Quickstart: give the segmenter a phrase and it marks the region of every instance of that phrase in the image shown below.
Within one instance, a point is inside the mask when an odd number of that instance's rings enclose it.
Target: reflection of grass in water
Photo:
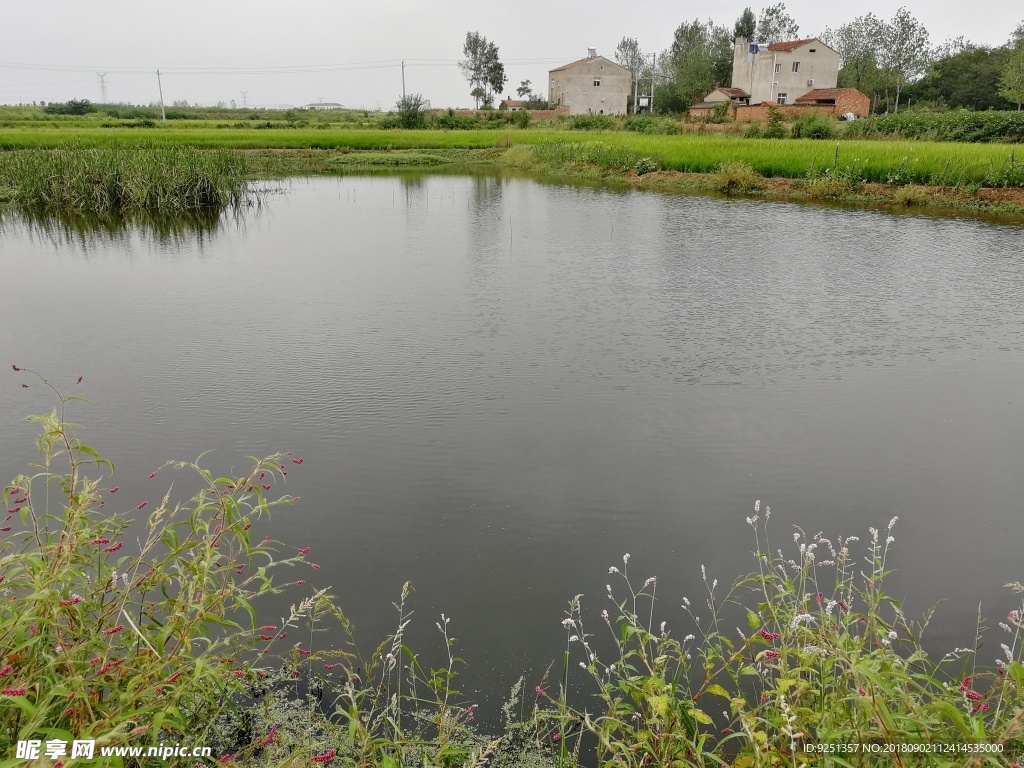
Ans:
[[[99,217],[75,212],[45,211],[30,209],[0,210],[0,228],[22,229],[29,234],[59,244],[91,245],[123,242],[133,238],[151,239],[157,242],[183,244],[208,240],[226,225],[242,226],[260,213],[261,207],[257,201],[247,204],[237,204],[224,209],[202,209],[172,213],[140,211],[128,215]]]
[[[67,145],[52,150],[26,150],[0,153],[0,194],[11,204],[21,210],[89,216],[98,219],[126,217],[143,211],[167,213],[220,209],[243,203],[248,194],[245,182],[248,164],[243,154],[224,150],[202,150],[189,146],[167,147],[91,147]]]
[[[331,158],[327,163],[332,166],[386,166],[390,167],[411,166],[432,166],[451,163],[453,159],[434,154],[429,154],[413,152],[389,152],[385,153],[369,152],[341,154]]]

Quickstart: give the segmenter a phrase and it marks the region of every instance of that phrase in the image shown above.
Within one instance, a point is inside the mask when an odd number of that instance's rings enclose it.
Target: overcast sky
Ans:
[[[681,21],[709,17],[730,27],[748,2],[620,1],[520,0],[500,3],[489,0],[372,0],[355,3],[348,0],[91,0],[0,0],[0,103],[15,104],[76,98],[101,99],[99,72],[105,72],[109,101],[145,103],[158,101],[156,69],[162,69],[165,103],[181,99],[206,104],[247,100],[250,105],[301,105],[321,99],[363,109],[392,108],[402,91],[401,59],[405,59],[406,90],[423,94],[436,107],[472,105],[469,89],[456,66],[467,31],[476,30],[497,44],[509,78],[505,92],[512,93],[521,80],[530,79],[542,94],[548,69],[585,56],[589,45],[610,58],[623,35],[637,38],[644,52],[662,52]],[[906,6],[928,29],[933,45],[960,34],[977,43],[1001,45],[1024,16],[1020,0],[915,0]],[[901,3],[875,0],[839,4],[814,0],[788,0],[787,9],[800,25],[800,36],[812,36],[869,11],[888,20]]]

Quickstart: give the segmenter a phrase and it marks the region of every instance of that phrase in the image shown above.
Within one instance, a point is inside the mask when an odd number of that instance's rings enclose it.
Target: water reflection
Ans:
[[[699,565],[724,582],[753,566],[744,518],[757,497],[771,504],[781,540],[792,525],[858,535],[900,514],[893,589],[914,617],[936,599],[950,598],[932,626],[942,649],[970,642],[979,597],[997,614],[1005,607],[998,585],[1017,580],[1022,439],[1018,389],[1024,374],[1024,276],[1019,227],[787,204],[552,185],[506,177],[402,174],[300,180],[256,215],[159,235],[136,230],[88,235],[89,259],[65,257],[83,238],[10,223],[2,232],[4,278],[19,286],[47,285],[46,313],[32,290],[5,293],[5,351],[11,361],[51,373],[86,374],[96,406],[75,417],[90,427],[90,441],[118,461],[118,481],[128,499],[154,493],[146,475],[165,460],[216,448],[215,460],[240,467],[242,455],[299,450],[307,461],[287,478],[303,504],[270,521],[267,532],[299,546],[314,545],[323,584],[333,584],[367,644],[392,629],[387,608],[407,578],[417,585],[416,645],[434,649],[430,628],[440,610],[452,616],[474,686],[494,693],[495,706],[520,673],[541,672],[565,639],[558,622],[567,598],[584,591],[594,619],[603,606],[607,568],[629,550],[643,576],[658,575],[660,608],[676,634],[686,634],[676,598],[700,588]],[[33,391],[0,387],[0,468],[24,466],[22,417],[37,407]],[[985,552],[951,572],[947,553]]]
[[[12,211],[0,209],[0,238],[25,238],[30,241],[44,243],[51,247],[65,247],[82,252],[137,243],[168,249],[186,248],[204,250],[218,238],[229,232],[243,232],[259,220],[263,206],[237,206],[222,211],[212,210],[195,210],[172,215],[143,212],[127,217],[110,217],[98,218],[69,213],[62,214],[27,210]]]

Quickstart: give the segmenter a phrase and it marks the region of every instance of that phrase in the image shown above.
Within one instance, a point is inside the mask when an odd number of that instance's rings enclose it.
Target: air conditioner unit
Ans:
[[[807,85],[809,86],[813,86],[814,84],[814,80],[812,79],[808,79],[807,81]]]

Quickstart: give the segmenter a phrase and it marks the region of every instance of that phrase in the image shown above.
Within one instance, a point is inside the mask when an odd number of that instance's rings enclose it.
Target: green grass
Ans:
[[[241,203],[245,195],[246,159],[242,154],[223,150],[206,151],[184,146],[169,146],[145,149],[127,146],[102,147],[61,147],[45,151],[18,151],[0,152],[0,196],[19,208],[32,211],[105,217],[130,215],[140,212],[178,213],[200,210],[218,210]]]
[[[489,148],[560,141],[578,147],[576,162],[593,162],[585,156],[599,142],[605,155],[628,153],[635,158],[650,157],[664,170],[710,173],[723,163],[743,162],[765,177],[800,178],[817,175],[825,168],[853,168],[868,182],[903,184],[910,183],[950,186],[1024,186],[1024,162],[1014,147],[997,144],[964,144],[920,141],[821,141],[809,139],[748,139],[736,136],[708,135],[650,135],[633,133],[526,130],[411,131],[391,130],[250,129],[164,126],[155,129],[91,128],[0,128],[0,149],[26,148],[52,148],[70,141],[81,147],[173,147],[185,145],[206,148],[239,149],[348,149],[357,150]]]
[[[663,169],[685,172],[711,173],[720,165],[732,162],[743,162],[765,177],[800,178],[817,175],[827,168],[853,168],[868,182],[903,184],[912,183],[952,186],[1024,186],[1024,163],[1012,147],[997,145],[974,145],[912,141],[856,141],[826,142],[809,139],[749,139],[727,136],[683,136],[599,134],[571,137],[571,143],[584,149],[579,160],[587,163],[587,143],[600,142],[608,151],[626,149],[638,157],[652,157]]]
[[[385,167],[401,167],[405,166],[420,167],[448,164],[454,161],[452,158],[439,155],[414,152],[391,153],[387,152],[361,152],[359,153],[349,153],[333,156],[326,162],[333,167],[362,166]]]

